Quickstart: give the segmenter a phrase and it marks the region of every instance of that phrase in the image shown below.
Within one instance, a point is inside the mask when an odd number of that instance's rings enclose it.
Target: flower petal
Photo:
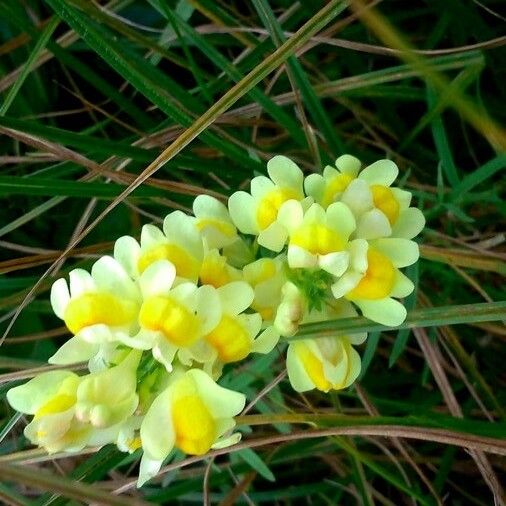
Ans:
[[[148,454],[145,451],[142,457],[139,468],[139,474],[137,482],[137,488],[141,487],[148,481],[152,478],[157,475],[163,463],[163,459],[156,459],[150,458]]]
[[[300,202],[295,200],[288,200],[282,204],[278,212],[277,220],[280,224],[284,226],[288,232],[294,230],[301,225],[304,217],[304,212],[302,206]]]
[[[141,237],[140,242],[142,250],[146,250],[159,245],[167,242],[166,238],[162,231],[157,227],[151,224],[147,224],[142,227],[141,233]]]
[[[70,291],[71,297],[77,297],[85,293],[92,292],[96,290],[96,285],[90,273],[83,269],[78,268],[70,271],[69,275],[69,279]]]
[[[335,162],[335,164],[339,171],[342,173],[348,174],[353,177],[356,177],[360,169],[361,165],[361,161],[357,158],[349,154],[345,154],[340,156]]]
[[[116,294],[122,294],[120,296],[135,300],[139,298],[139,292],[136,285],[119,262],[110,256],[103,256],[96,261],[92,267],[91,274],[96,285],[99,290],[104,290]]]
[[[56,370],[43,373],[35,377],[26,383],[22,385],[12,388],[7,392],[7,399],[10,405],[18,411],[28,414],[33,414],[50,399],[57,394],[63,382],[67,379],[72,377],[78,380],[78,376],[72,372],[61,370]]]
[[[312,268],[317,266],[318,261],[318,257],[309,252],[304,249],[294,245],[289,245],[287,255],[288,265],[292,268]]]
[[[284,156],[278,155],[270,159],[267,164],[267,170],[270,177],[277,186],[284,188],[293,188],[302,191],[303,177],[303,173],[296,163]]]
[[[134,279],[138,274],[138,262],[140,255],[140,245],[133,237],[127,236],[123,236],[116,240],[114,247],[114,257],[123,267],[130,276]]]
[[[356,179],[351,182],[341,196],[341,202],[349,207],[356,218],[360,217],[365,212],[373,208],[373,197],[369,185],[364,181],[360,179]]]
[[[388,187],[394,182],[398,175],[399,171],[397,166],[393,161],[384,159],[386,160],[378,160],[361,171],[358,178],[366,182],[371,185],[380,185]]]
[[[74,364],[80,362],[88,361],[90,359],[98,352],[99,346],[98,344],[85,341],[80,335],[77,335],[65,342],[47,361],[51,364],[63,365]]]
[[[342,276],[331,286],[331,290],[334,298],[338,299],[342,297],[355,288],[363,277],[363,273],[353,272],[352,271],[346,273]]]
[[[279,332],[272,326],[270,326],[262,332],[255,340],[252,347],[252,351],[257,353],[266,354],[271,352],[277,344],[279,342],[280,336]]]
[[[392,230],[392,236],[402,238],[411,239],[418,235],[423,229],[425,225],[425,218],[421,210],[417,208],[409,208],[400,213],[399,217],[395,223]]]
[[[334,276],[339,277],[345,272],[348,267],[350,258],[350,254],[344,250],[340,252],[335,252],[324,255],[319,257],[318,261],[318,265],[324,270]]]
[[[253,301],[254,297],[254,291],[248,283],[240,281],[236,281],[223,286],[217,289],[221,303],[223,313],[234,315],[241,313],[249,307]]]
[[[143,298],[146,298],[157,295],[166,295],[171,288],[176,276],[176,270],[173,264],[166,260],[159,260],[149,265],[142,274],[139,280],[139,284]]]
[[[176,437],[175,435],[171,412],[170,393],[168,388],[159,395],[154,400],[146,414],[140,428],[140,434],[143,448],[148,455],[150,459],[163,461],[174,447]]]
[[[378,209],[371,209],[363,214],[359,220],[355,236],[359,238],[370,240],[382,237],[390,237],[392,230],[389,221],[385,214]]]
[[[383,239],[378,239],[372,244],[374,248],[388,257],[392,262],[395,267],[402,268],[413,264],[419,259],[419,247],[417,243],[408,239],[394,238],[387,238]]]
[[[332,204],[328,207],[326,212],[328,225],[335,229],[345,240],[347,240],[356,227],[356,222],[354,216],[349,207],[341,202],[337,202]]]
[[[350,254],[350,266],[352,270],[363,274],[367,271],[368,265],[368,261],[367,254],[369,247],[368,242],[364,239],[355,239],[348,244],[348,250]]]
[[[255,199],[263,197],[266,193],[271,191],[275,188],[275,184],[268,177],[264,176],[257,176],[252,179],[250,184],[251,194],[253,197]]]
[[[277,252],[281,251],[286,242],[288,236],[288,232],[286,228],[279,222],[275,221],[265,229],[260,232],[258,236],[258,244],[272,251]]]
[[[245,234],[254,234],[258,233],[258,226],[256,223],[255,215],[256,203],[254,198],[249,194],[243,191],[238,191],[231,195],[228,201],[228,206],[231,218],[233,222],[240,231]]]
[[[401,272],[397,270],[393,288],[392,287],[391,295],[392,297],[401,298],[405,297],[412,293],[414,289],[414,285],[412,281],[406,276]]]
[[[307,373],[303,365],[296,354],[296,349],[297,343],[293,343],[288,346],[286,364],[289,380],[293,389],[298,392],[303,392],[311,390],[315,388],[314,384]]]
[[[383,325],[395,327],[401,324],[405,320],[407,313],[405,307],[399,302],[389,297],[377,300],[354,300],[354,302],[361,310],[363,315],[371,320]]]
[[[210,285],[205,285],[198,288],[196,299],[196,307],[197,313],[202,322],[202,334],[207,335],[217,326],[221,319],[222,315],[222,311],[220,301],[220,297],[217,290]]]
[[[244,408],[246,399],[244,394],[227,389],[220,386],[209,376],[203,371],[196,369],[191,369],[186,374],[190,376],[194,381],[200,397],[214,418],[231,418],[239,414]]]
[[[321,202],[325,188],[325,179],[319,174],[310,174],[305,178],[304,183],[304,188],[307,195],[311,197],[317,202]],[[331,169],[336,172],[335,169]]]
[[[65,310],[70,300],[70,295],[68,287],[67,282],[64,278],[60,278],[54,282],[51,288],[50,300],[53,310],[57,317],[63,320],[64,316]]]

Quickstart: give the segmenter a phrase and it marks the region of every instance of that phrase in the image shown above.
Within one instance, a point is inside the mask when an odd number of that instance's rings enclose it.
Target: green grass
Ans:
[[[79,0],[0,0],[0,274],[0,330],[7,331],[0,353],[0,503],[33,506],[65,504],[378,504],[492,504],[501,492],[498,480],[505,467],[498,454],[504,451],[505,356],[504,250],[504,193],[506,92],[503,85],[506,62],[498,0],[475,1],[382,2],[373,10],[360,10],[363,2],[258,0],[252,2],[197,0],[113,0],[108,3]],[[296,337],[362,329],[371,333],[360,351],[364,363],[358,385],[335,394],[295,394],[284,376],[284,345],[268,356],[254,356],[238,371],[228,370],[220,383],[244,392],[255,408],[239,419],[243,446],[218,451],[211,457],[189,459],[175,451],[166,463],[165,473],[138,491],[132,486],[140,454],[126,455],[111,447],[76,456],[53,455],[32,449],[22,433],[25,422],[6,404],[6,390],[36,373],[67,337],[47,301],[53,275],[45,270],[65,254],[58,276],[77,266],[89,267],[96,255],[110,253],[112,241],[124,234],[138,235],[142,224],[162,219],[172,208],[189,209],[194,195],[205,191],[225,198],[256,174],[265,173],[265,162],[276,153],[291,156],[309,175],[347,151],[367,163],[386,156],[400,165],[400,179],[427,217],[420,264],[406,271],[418,290],[404,301],[410,315],[402,329],[386,329],[360,318],[306,325]]]

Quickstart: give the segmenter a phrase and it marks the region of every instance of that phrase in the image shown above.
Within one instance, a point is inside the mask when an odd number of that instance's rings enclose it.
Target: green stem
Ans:
[[[405,321],[397,327],[389,327],[374,322],[364,317],[343,318],[302,325],[296,335],[285,340],[292,341],[300,339],[314,338],[343,335],[364,332],[380,332],[384,331],[457,324],[506,320],[506,301],[497,302],[462,305],[447,306],[432,308],[416,309],[409,312]]]

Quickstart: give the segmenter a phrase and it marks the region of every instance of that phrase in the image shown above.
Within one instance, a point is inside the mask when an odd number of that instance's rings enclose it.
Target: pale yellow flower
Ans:
[[[154,357],[166,367],[169,372],[172,368],[172,362],[178,350],[192,347],[215,327],[219,322],[221,318],[220,302],[215,288],[209,285],[198,286],[190,282],[183,282],[173,287],[177,272],[173,265],[165,260],[160,260],[148,267],[141,277],[143,295],[144,299],[139,312],[138,323],[140,329],[138,333],[132,336],[121,336],[121,343],[134,348],[152,351]]]
[[[285,271],[286,267],[286,256],[281,255],[275,258],[262,258],[244,266],[243,271],[244,280],[254,289],[254,297],[251,308],[261,314],[263,320],[267,322],[272,322],[275,317],[277,309],[281,301],[282,293],[282,288],[287,280]]]
[[[341,203],[333,203],[325,210],[318,204],[313,204],[305,213],[301,204],[292,200],[284,208],[280,219],[288,230],[289,236],[287,259],[290,268],[304,268],[308,269],[319,268],[337,277],[341,276],[346,270],[350,262],[349,245],[349,237],[355,229],[355,219],[347,206]]]
[[[348,271],[332,285],[332,292],[335,298],[345,297],[361,309],[363,315],[372,320],[387,326],[396,326],[402,323],[406,317],[406,308],[394,298],[401,298],[410,294],[414,288],[413,283],[398,269],[413,264],[418,260],[419,254],[418,245],[413,241],[407,239],[385,238],[367,242],[362,240],[360,251],[354,255],[354,263]]]
[[[203,285],[211,285],[218,288],[234,281],[240,281],[242,278],[242,272],[229,264],[226,257],[220,254],[217,249],[213,249],[205,253],[199,276],[200,283]]]
[[[215,446],[223,447],[237,442],[241,438],[238,434],[230,436],[225,435],[235,426],[234,417],[241,412],[245,404],[245,395],[226,389],[217,384],[204,371],[192,369],[184,373],[176,374],[171,384],[154,401],[144,419],[140,431],[144,453],[141,462],[138,487],[157,473],[163,461],[175,446],[190,455],[203,455]]]
[[[118,436],[121,426],[135,411],[138,401],[136,393],[136,370],[139,359],[139,352],[133,351],[120,364],[104,371],[80,377],[70,371],[51,371],[37,376],[25,384],[10,390],[7,395],[8,401],[16,410],[33,416],[32,420],[26,427],[24,433],[32,443],[44,448],[50,453],[61,451],[78,451],[87,446],[99,446],[115,441]]]
[[[229,209],[232,220],[241,232],[258,236],[258,243],[263,246],[273,251],[280,252],[287,239],[287,230],[278,220],[278,214],[283,205],[290,200],[301,201],[305,200],[303,189],[303,174],[301,170],[294,162],[283,156],[276,156],[267,163],[267,168],[270,179],[264,176],[259,176],[252,179],[251,184],[251,194],[242,191],[236,192],[229,198]]]
[[[193,211],[196,218],[194,223],[203,236],[208,248],[213,249],[215,248],[220,249],[233,243],[238,238],[236,228],[231,219],[227,207],[215,198],[207,195],[198,195],[193,202]]]
[[[347,336],[327,337],[297,340],[289,344],[287,355],[287,369],[290,382],[295,391],[301,392],[316,389],[326,392],[330,390],[339,390],[350,386],[360,374],[361,366],[360,357],[352,346],[363,343],[367,336],[366,332]],[[343,318],[356,316],[356,312],[348,301],[342,300],[333,302],[332,307],[326,307],[322,312],[312,312],[304,322],[325,320],[331,318]]]
[[[107,358],[116,349],[114,344],[124,335],[128,335],[137,330],[137,319],[141,302],[141,293],[138,286],[132,280],[122,266],[113,257],[103,256],[92,266],[91,274],[82,269],[75,269],[69,273],[69,285],[63,277],[53,284],[51,291],[51,304],[56,316],[63,319],[69,331],[76,336],[66,342],[49,361],[56,364],[68,364],[86,360],[93,360],[100,362],[97,357]]]
[[[177,277],[194,282],[198,279],[204,252],[201,234],[197,228],[195,218],[187,215],[180,211],[175,211],[166,216],[163,225],[163,232],[154,225],[144,225],[141,234],[140,244],[133,238],[129,236],[123,236],[116,241],[114,249],[114,256],[125,268],[132,278],[137,279],[153,263],[160,260],[170,261],[175,267]]]

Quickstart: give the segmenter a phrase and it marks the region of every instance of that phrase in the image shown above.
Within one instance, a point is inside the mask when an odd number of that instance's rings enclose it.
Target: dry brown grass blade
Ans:
[[[415,471],[435,499],[438,505],[442,505],[442,502],[429,479],[411,456],[405,444],[397,438],[393,438],[392,441],[394,445],[399,451],[401,455],[405,458],[408,463]],[[355,384],[355,388],[359,397],[371,416],[378,416],[380,413],[376,407],[372,403],[364,389],[359,384]]]
[[[477,252],[442,248],[426,245],[420,245],[420,251],[421,257],[430,260],[447,264],[452,264],[461,267],[466,267],[484,271],[495,272],[501,274],[506,274],[506,265],[505,258],[486,258],[481,254]]]
[[[162,468],[157,477],[161,476],[175,469],[179,469],[208,458],[231,453],[247,448],[254,448],[297,440],[328,437],[333,436],[378,436],[390,438],[404,438],[453,445],[472,450],[478,450],[501,455],[506,455],[506,441],[498,439],[461,433],[453,431],[442,429],[388,425],[368,425],[358,426],[336,427],[318,430],[309,430],[295,431],[289,434],[282,434],[252,439],[227,448],[212,451],[203,456],[194,456]],[[135,487],[136,480],[130,480],[114,491],[117,495]],[[261,419],[255,415],[251,415],[238,419],[238,423],[252,425],[255,419]],[[277,416],[276,421],[283,421],[283,416]],[[291,416],[287,416],[285,421],[289,421]],[[263,417],[261,423],[265,423]]]
[[[414,334],[426,358],[435,380],[452,415],[459,418],[463,418],[463,413],[452,389],[449,381],[441,364],[443,359],[438,351],[427,335],[425,329],[413,329]],[[504,498],[504,493],[501,485],[494,471],[487,458],[481,450],[476,448],[469,448],[469,452],[471,456],[476,463],[485,481],[492,492],[496,506],[503,504]]]

